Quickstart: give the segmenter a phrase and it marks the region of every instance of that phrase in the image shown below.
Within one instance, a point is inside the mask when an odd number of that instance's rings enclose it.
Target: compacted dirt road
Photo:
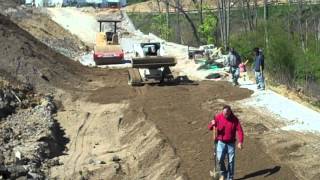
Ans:
[[[130,87],[122,86],[126,82],[118,83],[118,87],[114,87],[110,88],[110,84],[93,92],[89,99],[94,102],[103,104],[115,101],[107,96],[103,96],[100,94],[109,94],[109,92],[126,92],[129,103],[129,107],[125,112],[123,121],[127,122],[134,121],[142,114],[147,121],[153,122],[176,152],[181,160],[180,168],[185,175],[191,179],[209,179],[209,170],[213,168],[211,135],[206,128],[206,126],[213,114],[219,112],[223,104],[233,104],[234,101],[250,96],[251,92],[249,90],[236,88],[225,82],[202,82],[198,85],[159,86]],[[246,136],[245,150],[238,152],[237,161],[237,178],[245,179],[249,178],[262,179],[297,179],[292,171],[286,166],[274,160],[264,152],[264,150],[254,136]],[[245,114],[248,110],[235,107],[236,114]],[[244,129],[252,129],[243,122]],[[128,92],[123,90],[128,88]]]

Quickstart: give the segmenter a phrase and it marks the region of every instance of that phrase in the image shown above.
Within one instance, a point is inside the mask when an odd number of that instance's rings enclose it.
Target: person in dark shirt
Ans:
[[[235,85],[233,86],[239,85],[238,81],[240,74],[239,64],[241,63],[241,59],[240,55],[236,52],[234,48],[226,48],[229,50],[228,59],[228,64],[230,67],[230,72],[232,76],[233,85]]]
[[[254,66],[255,77],[257,86],[257,89],[261,90],[265,90],[264,75],[264,56],[261,49],[259,48],[254,48],[255,57]]]

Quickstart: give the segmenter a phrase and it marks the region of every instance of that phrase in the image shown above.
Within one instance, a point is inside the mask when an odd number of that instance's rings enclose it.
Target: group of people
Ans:
[[[227,63],[230,67],[230,72],[232,76],[232,82],[234,86],[235,86],[239,85],[238,80],[240,76],[240,72],[242,72],[246,71],[245,66],[246,63],[242,63],[241,57],[238,53],[234,48],[227,48],[228,52],[229,52],[227,58]],[[265,88],[264,77],[263,70],[264,72],[264,56],[261,48],[254,48],[253,51],[255,55],[254,56],[254,70],[257,87],[257,89],[262,90],[266,89]]]
[[[244,133],[240,121],[234,113],[229,105],[224,105],[221,112],[215,115],[208,125],[208,129],[212,131],[212,136],[214,147],[214,154],[215,160],[218,165],[218,171],[220,180],[233,180],[234,176],[235,166],[235,151],[236,147],[241,150],[243,147],[244,137]],[[234,85],[239,85],[238,80],[241,71],[245,71],[245,63],[242,62],[239,54],[235,50],[234,48],[228,48],[229,53],[227,58],[227,62],[230,67],[230,72],[232,75],[232,81]],[[257,89],[265,90],[264,77],[263,73],[264,71],[264,56],[260,48],[253,48],[254,56],[254,64],[253,68],[255,75],[257,85]],[[225,164],[225,160],[227,157],[227,167]]]

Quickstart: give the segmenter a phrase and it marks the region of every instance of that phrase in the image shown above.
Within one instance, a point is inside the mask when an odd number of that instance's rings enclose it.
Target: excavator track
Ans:
[[[138,69],[132,68],[133,69],[129,69],[128,72],[128,84],[132,86],[138,86],[143,85],[143,82]]]

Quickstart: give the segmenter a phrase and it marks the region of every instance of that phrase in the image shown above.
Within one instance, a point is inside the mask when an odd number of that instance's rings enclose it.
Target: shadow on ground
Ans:
[[[241,178],[237,179],[238,180],[242,180],[252,178],[259,176],[262,176],[267,177],[273,174],[278,172],[281,168],[281,166],[273,166],[275,167],[271,168],[260,170],[250,173],[246,175]]]

